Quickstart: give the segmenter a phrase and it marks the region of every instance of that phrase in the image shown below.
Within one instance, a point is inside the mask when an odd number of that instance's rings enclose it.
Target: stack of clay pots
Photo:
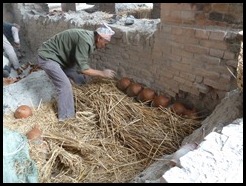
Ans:
[[[152,107],[162,108],[166,108],[170,107],[172,112],[173,112],[178,115],[181,116],[192,119],[196,119],[198,118],[196,109],[190,109],[186,107],[183,103],[177,101],[175,102],[171,105],[171,99],[168,97],[162,94],[158,94],[153,90],[138,83],[133,81],[130,78],[124,77],[119,80],[118,80],[116,85],[119,90],[120,90],[126,94],[130,97],[133,97],[138,101]]]
[[[144,86],[138,83],[133,81],[130,78],[124,77],[117,81],[116,87],[120,90],[125,93],[130,97],[134,97],[137,101],[144,103],[147,105],[154,107],[158,107],[167,108],[170,103],[170,98],[167,97],[163,95],[157,95],[155,91],[152,89]]]

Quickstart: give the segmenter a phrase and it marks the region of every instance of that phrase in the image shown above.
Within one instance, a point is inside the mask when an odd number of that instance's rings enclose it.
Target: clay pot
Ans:
[[[125,77],[124,77],[118,81],[116,85],[119,90],[124,91],[125,91],[130,84],[131,84],[131,80],[129,78]]]
[[[185,105],[179,102],[175,102],[171,107],[171,110],[177,114],[178,115],[185,115],[185,114],[187,110],[188,109],[184,106]]]
[[[139,94],[138,93],[137,99],[138,101],[143,102],[152,101],[154,99],[155,95],[155,91],[149,88],[144,88],[144,90],[143,88]]]
[[[32,116],[32,111],[30,107],[26,105],[22,105],[20,106],[16,109],[16,110],[14,114],[14,117],[17,119],[21,119],[26,118],[30,116]]]
[[[131,83],[128,88],[127,87],[126,94],[130,97],[134,97],[138,95],[142,89],[142,85],[141,85],[138,83]]]
[[[186,118],[192,119],[196,120],[199,119],[198,113],[197,112],[195,108],[191,109],[186,109],[185,113],[184,114]]]
[[[169,105],[170,101],[170,99],[162,95],[158,95],[160,96],[155,96],[152,102],[151,106],[156,107],[161,107],[165,108]]]
[[[26,135],[29,140],[34,140],[41,139],[42,131],[40,130],[38,125],[35,125],[29,132],[28,131]]]
[[[18,82],[17,78],[13,78],[7,77],[9,78],[3,78],[3,85],[7,85],[15,83],[17,80]]]

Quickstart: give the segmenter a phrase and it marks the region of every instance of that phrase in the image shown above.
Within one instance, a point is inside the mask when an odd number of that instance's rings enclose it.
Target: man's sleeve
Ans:
[[[82,71],[85,70],[89,69],[90,67],[88,63],[90,50],[90,45],[87,43],[83,45],[78,45],[75,50],[75,59],[79,67]]]

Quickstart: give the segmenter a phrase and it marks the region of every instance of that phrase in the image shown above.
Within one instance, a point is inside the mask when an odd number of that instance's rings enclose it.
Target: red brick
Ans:
[[[181,35],[191,38],[192,37],[193,39],[195,36],[194,37],[195,33],[195,29],[193,28],[182,27],[183,31],[182,33],[184,33]]]
[[[226,43],[221,41],[204,40],[201,40],[200,43],[200,45],[208,48],[218,49],[223,50],[227,50],[227,48],[228,48]]]
[[[202,62],[206,65],[209,64],[216,65],[220,65],[221,61],[221,59],[219,58],[206,55],[194,55],[194,59],[200,60]]]
[[[226,35],[226,32],[222,31],[211,31],[209,38],[210,40],[214,40],[223,41]]]
[[[220,78],[220,73],[219,73],[215,71],[209,70],[202,68],[195,68],[193,71],[195,75],[203,76],[205,78],[216,79]]]
[[[162,76],[161,78],[160,76],[160,81],[162,82],[164,86],[168,88],[173,90],[174,92],[178,92],[179,88],[178,87],[178,83],[174,80],[172,79],[174,78],[167,78]]]
[[[167,89],[163,91],[167,94],[166,95],[172,96],[170,97],[175,98],[177,94],[177,92],[176,92],[171,89]]]
[[[174,74],[173,72],[167,69],[162,69],[160,75],[164,77],[171,78],[173,78]]]
[[[215,49],[210,48],[210,52],[209,53],[210,55],[215,57],[222,58],[224,54],[224,51],[223,50]]]
[[[183,21],[186,20],[190,20],[194,21],[195,19],[195,12],[193,11],[181,11],[181,16]]]
[[[193,82],[194,81],[196,76],[193,74],[184,72],[180,72],[180,77],[186,79],[191,82]]]
[[[172,67],[178,70],[187,72],[191,72],[192,70],[192,69],[191,65],[188,65],[175,62],[172,62],[171,65]]]
[[[173,79],[179,83],[184,84],[185,83],[185,79],[177,76],[173,76],[175,77]]]
[[[205,84],[219,90],[228,91],[230,90],[230,84],[227,84],[220,81],[220,79],[212,80],[208,78],[204,78],[204,82],[203,80],[204,84]]]
[[[184,32],[182,32],[182,28],[180,27],[179,27],[174,26],[173,28],[172,26],[171,33],[173,34],[180,35]]]
[[[214,11],[222,13],[228,13],[229,7],[228,3],[212,3],[212,7],[213,11]]]
[[[181,62],[188,65],[193,65],[197,62],[192,58],[182,57],[182,58]]]
[[[191,89],[190,86],[184,85],[185,84],[180,84],[179,87],[179,89],[185,92],[190,92]]]
[[[210,31],[209,31],[202,29],[198,29],[196,30],[195,31],[195,37],[201,39],[208,39],[210,34]]]
[[[224,54],[223,59],[235,59],[235,54],[231,52],[227,51],[225,51]]]
[[[163,22],[165,22],[170,23],[168,22],[175,23],[181,23],[181,13],[178,9],[178,11],[174,9],[164,9],[166,10],[161,10],[161,21]]]
[[[188,45],[184,45],[186,46],[184,47],[186,51],[192,52],[193,53],[204,54],[208,54],[209,52],[209,48],[203,47],[197,45],[193,45],[189,44]]]

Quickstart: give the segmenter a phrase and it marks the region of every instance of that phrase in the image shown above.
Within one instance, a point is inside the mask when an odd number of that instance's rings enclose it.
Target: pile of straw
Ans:
[[[161,109],[148,107],[127,96],[116,88],[116,81],[103,79],[100,80],[96,79],[94,81],[82,86],[73,85],[76,113],[76,118],[68,120],[62,123],[58,123],[56,114],[55,103],[43,104],[37,109],[34,109],[34,113],[32,117],[25,119],[15,120],[12,114],[4,116],[4,125],[9,128],[16,130],[24,134],[28,131],[37,123],[43,132],[44,143],[30,143],[30,155],[37,163],[39,171],[39,182],[78,182],[82,183],[91,182],[105,182],[109,183],[118,182],[128,182],[163,155],[172,153],[179,149],[182,140],[200,126],[200,121],[181,118],[170,111],[170,109]]]

